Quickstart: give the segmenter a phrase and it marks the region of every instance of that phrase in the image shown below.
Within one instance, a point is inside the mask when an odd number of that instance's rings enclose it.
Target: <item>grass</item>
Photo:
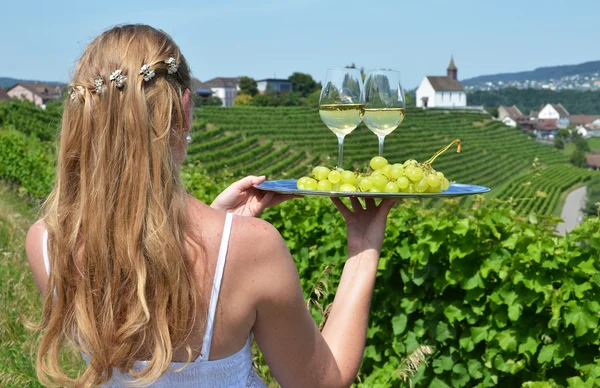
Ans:
[[[600,149],[600,137],[595,137],[587,139],[587,141],[589,146],[592,151]]]
[[[34,387],[41,386],[37,380],[35,369],[35,351],[37,336],[26,328],[23,323],[24,319],[37,320],[41,311],[41,299],[29,270],[24,249],[25,236],[29,227],[34,219],[34,211],[29,207],[10,190],[4,184],[0,184],[0,254],[2,258],[0,262],[0,323],[0,387]]]

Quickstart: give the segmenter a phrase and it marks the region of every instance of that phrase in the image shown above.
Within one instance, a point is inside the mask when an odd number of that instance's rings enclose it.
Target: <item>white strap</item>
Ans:
[[[227,213],[224,226],[220,248],[215,272],[209,305],[207,323],[201,351],[199,358],[199,361],[205,361],[209,359],[214,323],[215,314],[220,290],[229,242],[233,217],[233,213]]]
[[[43,251],[43,257],[47,275],[50,276],[50,266],[48,250],[48,233],[47,228],[44,232],[43,237],[42,247]]]

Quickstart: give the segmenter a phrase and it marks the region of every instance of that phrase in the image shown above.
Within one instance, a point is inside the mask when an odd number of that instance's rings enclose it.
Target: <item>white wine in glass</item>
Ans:
[[[344,137],[350,133],[359,125],[363,118],[364,110],[364,88],[360,71],[356,69],[347,68],[339,69],[328,69],[326,78],[320,95],[319,110],[320,116],[325,125],[338,137],[338,167],[343,168],[343,145]]]
[[[372,70],[367,73],[365,84],[365,111],[363,120],[366,126],[379,137],[379,155],[383,156],[384,139],[402,123],[406,113],[405,99],[404,92],[400,83],[400,73],[392,70]]]

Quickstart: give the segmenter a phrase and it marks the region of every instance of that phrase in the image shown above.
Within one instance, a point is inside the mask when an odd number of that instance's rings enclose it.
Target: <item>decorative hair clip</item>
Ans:
[[[116,85],[117,88],[123,88],[124,84],[127,79],[127,77],[122,75],[122,73],[121,69],[116,69],[110,76],[110,81],[114,81]]]
[[[148,64],[144,64],[141,68],[140,72],[139,73],[141,76],[143,73],[144,77],[144,81],[146,81],[146,82],[152,79],[155,75],[155,71],[150,69],[150,67]]]
[[[79,85],[75,86],[71,86],[70,93],[69,91],[70,98],[71,100],[75,100],[77,91],[78,92],[83,93],[85,90],[86,89],[82,86]]]
[[[101,76],[98,76],[94,77],[94,89],[96,93],[101,93],[102,89],[102,87],[104,84],[104,82]]]
[[[167,70],[168,74],[173,74],[177,72],[178,68],[178,66],[174,57],[171,57],[166,61],[165,62],[168,66]]]

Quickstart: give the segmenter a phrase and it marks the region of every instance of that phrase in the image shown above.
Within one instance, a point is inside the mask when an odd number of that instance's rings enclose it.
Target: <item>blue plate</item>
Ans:
[[[292,179],[286,180],[271,180],[254,186],[258,189],[266,191],[272,191],[281,194],[290,194],[306,196],[348,197],[363,197],[386,198],[417,198],[440,197],[453,197],[478,194],[482,194],[490,191],[490,188],[483,186],[469,184],[451,183],[448,189],[439,193],[383,193],[361,192],[331,192],[307,190],[299,190],[296,185],[298,180]]]

